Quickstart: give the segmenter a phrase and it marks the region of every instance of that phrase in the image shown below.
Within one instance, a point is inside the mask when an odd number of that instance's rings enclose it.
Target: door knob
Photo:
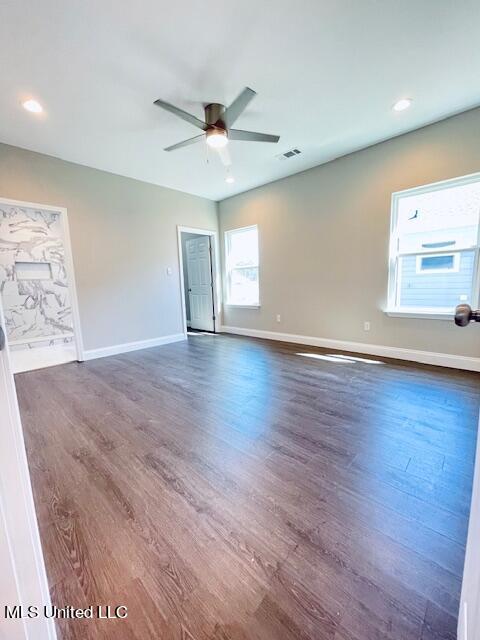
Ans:
[[[0,325],[0,351],[2,351],[5,347],[5,334],[3,329]]]
[[[456,307],[455,314],[455,323],[457,326],[464,327],[468,325],[471,321],[480,322],[480,310],[472,310],[468,304],[461,304]]]

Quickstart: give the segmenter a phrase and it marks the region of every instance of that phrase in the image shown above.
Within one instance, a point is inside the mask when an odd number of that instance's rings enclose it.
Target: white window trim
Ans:
[[[428,310],[428,308],[406,308],[406,307],[400,310],[396,309],[387,309],[384,311],[389,317],[408,318],[426,319],[445,320],[450,321],[454,319],[454,314],[451,310],[442,312],[437,309]]]
[[[444,254],[443,253],[427,254],[417,254],[416,259],[416,274],[421,275],[435,274],[450,273],[459,272],[460,264],[460,250],[456,253],[452,251]],[[453,257],[453,265],[451,268],[447,267],[424,269],[422,266],[422,261],[425,257],[429,257],[433,258],[442,256],[444,255]]]
[[[254,224],[241,227],[224,230],[225,273],[225,288],[224,297],[225,301],[224,306],[226,307],[244,309],[261,309],[260,276],[260,234],[258,224]],[[229,302],[229,298],[230,286],[229,282],[230,274],[230,268],[228,262],[229,249],[228,244],[229,233],[250,230],[255,228],[257,232],[258,252],[258,263],[256,267],[258,274],[258,302],[254,304],[245,304]]]
[[[419,252],[403,253],[397,253],[396,246],[398,237],[397,232],[398,204],[401,197],[416,195],[476,182],[480,182],[480,172],[446,180],[392,193],[389,253],[388,300],[387,308],[383,310],[388,316],[396,317],[451,320],[454,316],[453,310],[443,311],[439,309],[423,308],[404,308],[396,306],[396,287],[398,258],[406,255],[417,254]],[[479,235],[476,246],[470,248],[475,251],[474,264],[474,274],[471,293],[471,304],[475,307],[479,307],[479,269],[480,223],[479,226]],[[438,255],[443,253],[452,254],[452,247],[443,251],[435,250],[422,252],[422,255]],[[467,246],[461,250],[468,250]]]

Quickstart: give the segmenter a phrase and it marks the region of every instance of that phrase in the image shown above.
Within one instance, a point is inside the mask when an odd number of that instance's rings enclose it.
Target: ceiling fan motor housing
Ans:
[[[204,106],[205,116],[205,121],[209,126],[224,129],[226,128],[223,119],[223,115],[225,111],[225,106],[221,104],[217,103],[212,103]]]

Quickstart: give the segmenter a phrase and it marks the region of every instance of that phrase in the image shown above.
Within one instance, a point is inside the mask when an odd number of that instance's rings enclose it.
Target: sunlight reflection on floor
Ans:
[[[336,354],[329,354],[325,355],[312,353],[297,353],[296,355],[309,358],[344,364],[348,363],[353,364],[360,362],[370,364],[385,364],[381,361],[375,360],[355,356]]]
[[[207,332],[195,331],[187,331],[187,335],[192,336],[206,336],[217,337],[219,334]]]

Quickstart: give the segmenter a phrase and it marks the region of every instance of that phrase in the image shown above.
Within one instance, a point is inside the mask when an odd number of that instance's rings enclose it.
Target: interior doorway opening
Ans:
[[[0,198],[0,292],[4,310],[6,339],[9,346],[12,371],[16,373],[32,370],[83,359],[83,353],[66,208]]]
[[[182,302],[184,329],[185,333],[202,332],[217,333],[219,324],[218,310],[218,298],[216,289],[217,281],[216,275],[217,269],[216,233],[212,231],[179,227],[178,233]]]

